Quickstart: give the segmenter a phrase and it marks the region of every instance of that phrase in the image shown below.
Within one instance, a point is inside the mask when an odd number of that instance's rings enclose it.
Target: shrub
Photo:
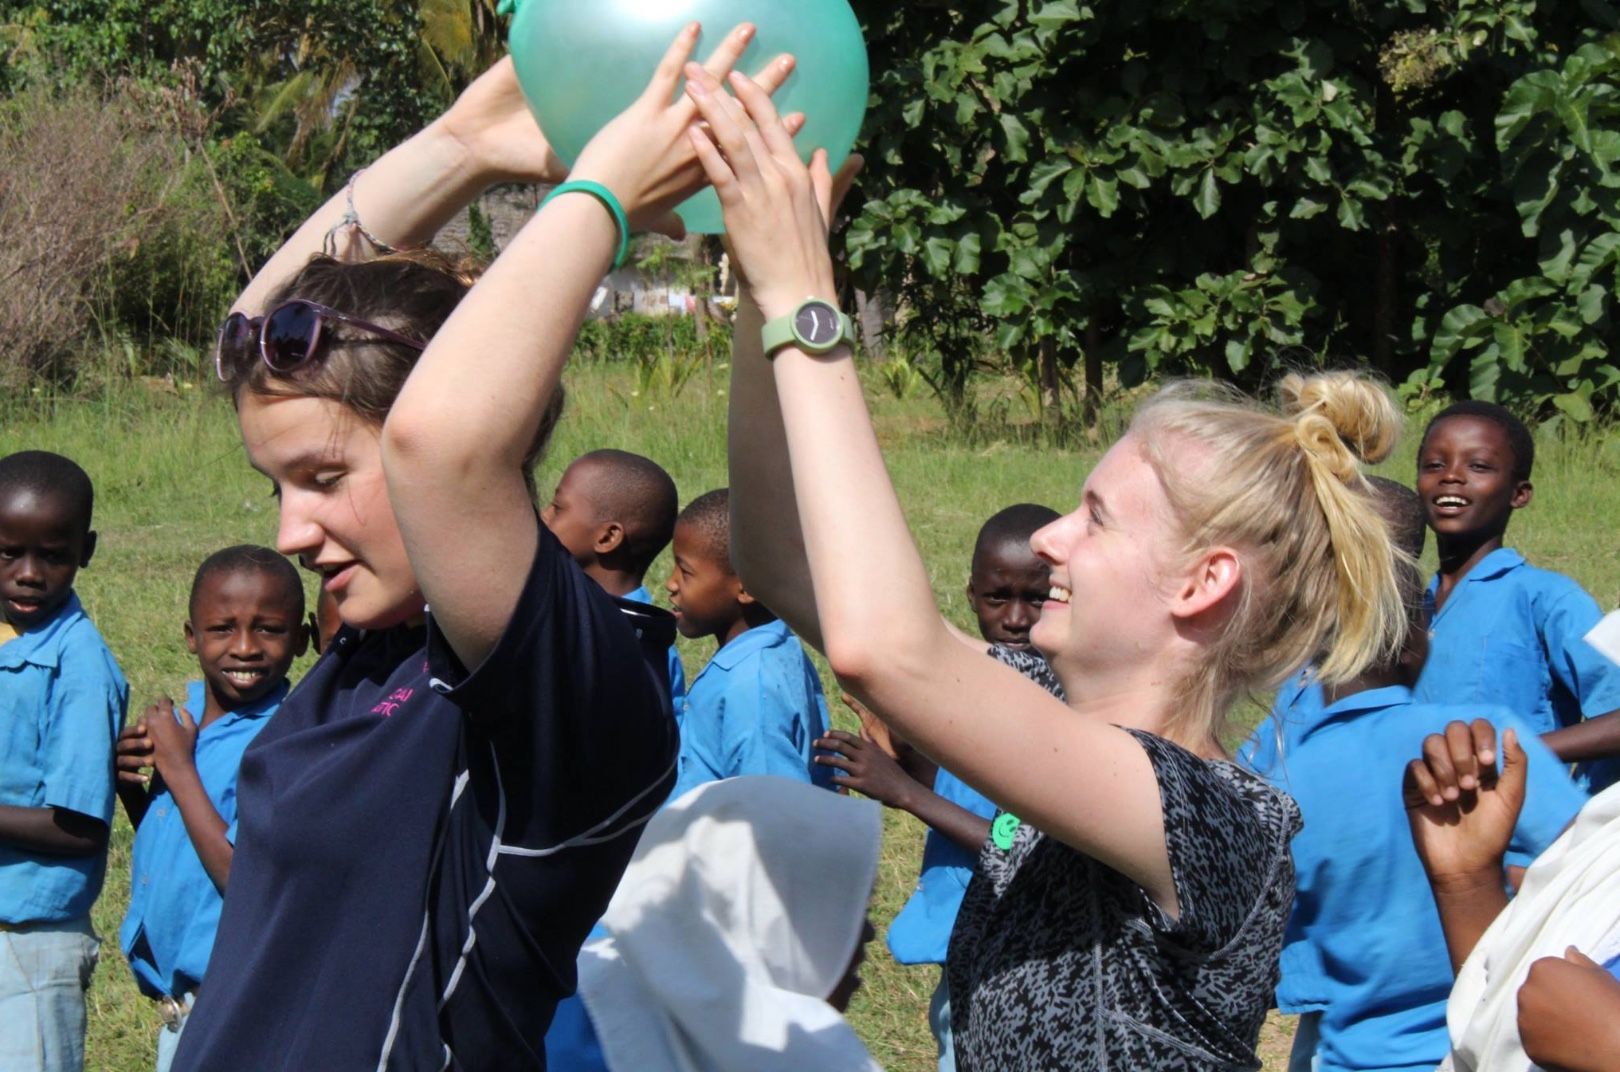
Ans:
[[[0,304],[0,381],[10,386],[42,376],[64,383],[86,374],[91,335],[131,337],[144,353],[156,338],[175,336],[194,345],[207,338],[236,285],[237,262],[231,247],[231,212],[204,162],[188,148],[168,104],[129,84],[98,93],[87,88],[23,90],[0,107],[0,156],[7,164],[0,176],[0,278],[7,281],[11,300]],[[136,360],[132,371],[173,371]]]

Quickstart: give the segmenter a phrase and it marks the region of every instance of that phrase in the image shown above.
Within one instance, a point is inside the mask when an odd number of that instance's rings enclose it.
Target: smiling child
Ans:
[[[74,1070],[82,1067],[86,1020],[85,997],[99,948],[88,916],[104,878],[107,838],[113,810],[112,748],[127,705],[128,687],[120,670],[74,593],[76,573],[90,562],[97,542],[91,523],[94,490],[86,472],[65,456],[28,450],[0,459],[0,766],[0,1054],[7,1069]]]
[[[714,637],[720,646],[711,661],[695,679],[685,698],[677,781],[670,800],[705,782],[748,774],[769,774],[828,785],[832,770],[812,763],[812,742],[827,732],[828,714],[819,677],[793,632],[745,589],[731,565],[729,554],[729,490],[720,488],[694,499],[679,516],[674,530],[674,565],[666,585],[681,635],[692,638]]]
[[[184,632],[188,649],[198,658],[203,680],[191,684],[182,708],[166,697],[149,707],[141,721],[125,730],[118,741],[118,791],[136,833],[132,859],[131,902],[120,932],[120,943],[141,992],[158,1001],[163,1022],[158,1035],[157,1072],[169,1068],[211,953],[234,851],[237,776],[246,747],[266,725],[287,693],[290,664],[307,648],[303,588],[297,571],[287,559],[267,548],[243,545],[216,552],[204,561],[195,575]],[[154,767],[150,781],[141,772]]]
[[[1530,565],[1519,551],[1503,546],[1512,513],[1531,504],[1534,444],[1527,427],[1502,406],[1466,401],[1442,411],[1430,422],[1419,450],[1417,487],[1439,550],[1439,569],[1426,594],[1432,648],[1416,690],[1420,702],[1503,705],[1533,726],[1560,761],[1576,764],[1575,780],[1590,792],[1612,785],[1620,771],[1620,670],[1582,639],[1603,616],[1596,602],[1571,578]]]

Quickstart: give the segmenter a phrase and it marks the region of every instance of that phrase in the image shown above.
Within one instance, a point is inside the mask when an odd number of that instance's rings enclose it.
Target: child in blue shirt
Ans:
[[[1313,664],[1304,668],[1284,682],[1276,694],[1269,716],[1243,746],[1239,757],[1253,770],[1272,769],[1280,766],[1295,743],[1320,721],[1326,706]],[[1421,557],[1426,541],[1426,521],[1420,500],[1411,489],[1397,481],[1382,476],[1368,476],[1367,480],[1398,547],[1415,560]]]
[[[720,648],[692,683],[683,704],[677,780],[670,801],[706,782],[747,774],[771,774],[828,786],[832,772],[812,763],[812,743],[827,732],[828,713],[818,674],[795,635],[744,589],[729,560],[729,490],[720,488],[698,497],[680,513],[673,535],[674,564],[666,586],[681,635],[692,639],[714,637]]]
[[[1531,503],[1534,442],[1525,426],[1506,409],[1486,402],[1463,402],[1442,411],[1429,423],[1418,455],[1418,488],[1439,552],[1439,571],[1427,590],[1431,652],[1416,689],[1420,701],[1451,704],[1480,703],[1505,706],[1530,724],[1561,761],[1576,764],[1575,777],[1589,792],[1606,788],[1620,773],[1620,671],[1582,639],[1603,616],[1596,602],[1571,578],[1529,565],[1518,551],[1503,546],[1512,512]]]
[[[77,572],[89,564],[97,543],[92,527],[93,488],[87,473],[71,460],[48,452],[26,450],[0,459],[0,616],[5,624],[0,649],[0,1062],[8,1071],[75,1072],[82,1067],[86,1020],[85,995],[99,952],[88,914],[104,879],[107,840],[113,809],[113,746],[127,706],[128,688],[122,673],[73,591]]]
[[[1318,1072],[1429,1072],[1450,1050],[1444,1012],[1452,981],[1438,914],[1428,908],[1428,881],[1411,841],[1397,774],[1427,735],[1464,716],[1486,718],[1501,729],[1515,726],[1542,758],[1513,838],[1515,851],[1532,858],[1554,840],[1581,807],[1585,797],[1518,718],[1502,708],[1440,705],[1416,700],[1411,687],[1422,666],[1428,639],[1421,618],[1421,577],[1413,566],[1403,569],[1413,620],[1405,647],[1393,660],[1323,694],[1323,709],[1312,720],[1283,727],[1270,720],[1257,731],[1257,741],[1283,741],[1279,749],[1244,749],[1241,759],[1297,800],[1306,824],[1292,843],[1298,889],[1285,934],[1277,1001],[1282,1012],[1302,1014],[1290,1067]],[[1421,552],[1420,502],[1410,489],[1395,495],[1387,481],[1377,488],[1381,509],[1405,551]]]
[[[236,782],[244,750],[268,722],[287,693],[290,664],[307,648],[303,588],[296,569],[282,556],[267,548],[244,545],[219,551],[203,561],[194,578],[184,632],[188,649],[198,658],[203,680],[190,684],[184,707],[165,697],[147,709],[143,720],[125,729],[118,742],[118,792],[136,832],[133,848],[130,904],[120,932],[120,943],[141,991],[159,1002],[164,1023],[158,1032],[157,1072],[168,1070],[210,957],[233,855],[236,826]]]
[[[582,569],[611,595],[651,605],[653,599],[643,580],[654,559],[671,542],[679,508],[676,483],[659,464],[643,456],[616,449],[600,449],[578,457],[565,470],[540,517]],[[667,650],[673,712],[681,718],[686,687],[684,668],[674,645]]]
[[[833,782],[916,816],[929,826],[917,888],[890,927],[887,944],[899,964],[944,964],[951,932],[980,851],[991,834],[991,822],[998,810],[993,803],[943,768],[920,782],[909,763],[902,766],[871,739],[835,731],[815,744],[823,751],[816,762],[837,769]],[[966,592],[983,638],[991,644],[991,653],[1011,662],[1060,697],[1063,691],[1028,637],[1050,589],[1050,567],[1032,551],[1030,540],[1035,531],[1061,517],[1054,509],[1034,504],[1014,504],[986,520],[976,538]],[[938,1045],[940,1072],[954,1072],[955,1062],[951,1036],[948,990],[943,970],[930,1005],[930,1025]]]

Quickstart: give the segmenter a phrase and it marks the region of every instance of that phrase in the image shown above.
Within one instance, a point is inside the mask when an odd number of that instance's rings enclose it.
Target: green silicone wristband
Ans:
[[[588,180],[571,180],[556,187],[541,204],[541,209],[561,195],[572,193],[582,193],[593,197],[608,209],[614,220],[620,236],[617,254],[613,263],[613,270],[621,269],[627,261],[630,247],[631,231],[627,215],[616,196],[603,184]]]

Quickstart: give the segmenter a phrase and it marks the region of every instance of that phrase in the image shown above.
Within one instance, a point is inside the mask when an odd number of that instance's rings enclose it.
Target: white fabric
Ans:
[[[1594,797],[1581,811],[1572,826],[1529,867],[1518,895],[1489,927],[1459,973],[1448,1003],[1447,1016],[1453,1047],[1450,1064],[1459,1072],[1523,1072],[1534,1067],[1521,1046],[1517,1026],[1517,996],[1534,961],[1544,957],[1561,957],[1570,945],[1602,964],[1620,953],[1620,784]]]
[[[602,922],[611,935],[586,945],[580,957],[580,991],[611,1069],[635,1072],[882,1072],[843,1018],[825,1000],[844,976],[860,937],[876,873],[881,827],[881,806],[781,777],[738,777],[700,786],[667,807],[650,821]]]

